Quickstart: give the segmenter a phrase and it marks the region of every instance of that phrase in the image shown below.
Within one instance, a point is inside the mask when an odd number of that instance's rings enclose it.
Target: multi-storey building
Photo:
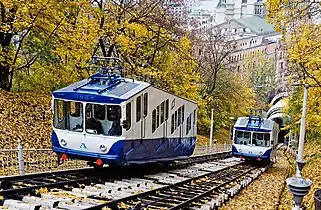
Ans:
[[[186,0],[166,0],[165,2],[165,6],[168,10],[169,13],[177,20],[183,23],[185,23],[187,20],[187,2],[184,1]]]
[[[238,72],[242,75],[246,75],[247,74],[249,58],[250,56],[254,67],[257,62],[255,58],[259,59],[261,55],[272,61],[275,69],[275,77],[278,88],[283,89],[287,86],[287,73],[286,69],[287,67],[282,46],[280,41],[282,36],[274,30],[272,25],[267,23],[265,19],[256,16],[237,19],[231,19],[219,25],[215,26],[215,31],[225,36],[227,41],[234,44],[228,57],[228,66]],[[201,54],[202,50],[198,49],[198,54]]]
[[[249,17],[256,16],[261,17],[265,17],[266,11],[264,4],[264,0],[214,0],[210,1],[206,1],[199,1],[195,3],[190,5],[188,10],[192,12],[195,10],[205,10],[213,12],[215,15],[215,24],[219,24],[223,23],[232,19],[236,19]]]

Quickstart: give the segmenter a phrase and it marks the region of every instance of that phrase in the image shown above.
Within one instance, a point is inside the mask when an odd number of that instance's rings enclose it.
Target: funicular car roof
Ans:
[[[128,99],[150,86],[148,83],[131,79],[121,78],[125,80],[124,81],[110,88],[106,88],[106,85],[101,85],[96,83],[90,84],[86,84],[89,80],[85,79],[73,84],[55,91],[52,93],[55,99],[56,98],[68,100],[83,101],[91,102],[94,101],[100,103],[113,103],[118,104]],[[105,91],[99,92],[101,90],[105,88]],[[82,87],[78,89],[78,87]]]

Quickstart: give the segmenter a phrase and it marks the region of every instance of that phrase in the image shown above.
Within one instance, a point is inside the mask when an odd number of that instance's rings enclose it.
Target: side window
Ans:
[[[165,120],[167,120],[169,115],[169,100],[168,98],[165,102]]]
[[[179,107],[178,112],[178,126],[182,125],[181,124],[181,120],[182,116],[181,118],[182,109],[183,108]]]
[[[184,120],[185,110],[185,106],[183,104],[182,109],[182,123],[184,123],[184,122],[185,118]]]
[[[141,118],[141,96],[139,96],[138,98],[137,96],[136,103],[136,122],[139,122]]]
[[[66,102],[63,102],[65,101],[55,99],[54,104],[54,127],[60,129],[66,129],[66,122],[65,118],[66,108]]]
[[[156,128],[156,109],[154,109],[152,113],[152,132],[155,132]]]
[[[243,136],[243,131],[240,131],[236,130],[235,132],[235,136],[234,143],[237,144],[243,144],[244,139],[243,138],[244,134]]]
[[[161,125],[164,121],[164,102],[161,103],[160,117],[160,123]]]
[[[55,101],[56,103],[56,110],[58,118],[59,123],[60,122],[64,120],[65,116],[65,112],[64,108],[65,106],[65,102],[61,100],[57,100]]]
[[[171,119],[171,134],[173,134],[175,129],[174,126],[175,122],[174,121],[174,114],[172,114]]]
[[[160,113],[160,108],[161,107],[157,106],[156,111],[156,127],[158,128],[159,127]]]
[[[189,132],[189,129],[190,125],[189,124],[190,120],[190,116],[187,117],[186,130],[186,136]]]
[[[144,96],[144,117],[146,117],[148,112],[148,93],[145,93]]]
[[[175,123],[174,129],[178,128],[177,127],[177,121],[178,123],[177,118],[178,114],[176,110],[175,112],[175,116],[174,125]]]
[[[125,129],[128,130],[131,128],[131,102],[127,104],[126,107],[126,120],[128,124],[127,128]]]
[[[194,110],[193,115],[193,125],[195,125],[196,121],[196,110]]]

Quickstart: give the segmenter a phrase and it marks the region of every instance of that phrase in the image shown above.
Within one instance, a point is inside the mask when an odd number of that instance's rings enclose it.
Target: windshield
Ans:
[[[86,132],[96,134],[101,134],[111,136],[120,136],[122,133],[122,128],[120,124],[121,112],[121,107],[117,105],[108,105],[90,104],[86,104],[86,121],[85,125],[86,129]]]
[[[118,105],[105,105],[93,104],[87,103],[85,109],[85,128],[87,133],[96,134],[101,134],[109,136],[118,136],[122,135],[122,128],[120,124],[121,112],[121,107]],[[71,102],[60,100],[54,99],[54,128],[78,132],[83,132],[83,124],[84,120],[83,111],[83,104],[80,102]]]
[[[234,140],[235,144],[241,144],[246,145],[250,144],[250,139],[251,141],[250,137],[250,135],[251,137],[250,132],[237,131],[236,129],[235,134],[235,138]]]
[[[256,146],[269,147],[270,145],[270,134],[268,133],[253,133],[253,135],[252,144]]]

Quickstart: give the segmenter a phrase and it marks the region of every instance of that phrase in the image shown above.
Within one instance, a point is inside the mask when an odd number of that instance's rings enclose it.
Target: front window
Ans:
[[[270,145],[270,134],[268,133],[253,133],[253,135],[252,144],[256,146],[269,147]]]
[[[60,100],[55,99],[57,100],[54,100],[54,127],[58,129],[62,129],[77,132],[82,132],[83,130],[83,107],[82,103],[78,102],[72,102]]]
[[[91,104],[87,104],[86,107],[86,121],[85,125],[86,131],[87,133],[96,134],[101,134],[111,136],[120,136],[122,133],[122,128],[120,124],[121,114],[121,110],[120,106],[116,105],[103,105]]]
[[[117,105],[108,105],[90,104],[86,104],[85,111],[85,128],[87,133],[96,134],[101,134],[109,136],[118,136],[122,135],[122,128],[120,124],[121,114],[121,107]],[[55,99],[54,102],[54,128],[78,132],[83,132],[83,123],[84,119],[83,112],[83,104],[80,102],[76,102],[59,100]]]
[[[235,141],[234,139],[235,144],[239,144],[246,145],[250,144],[251,137],[250,132],[242,131],[236,131],[235,134]]]

